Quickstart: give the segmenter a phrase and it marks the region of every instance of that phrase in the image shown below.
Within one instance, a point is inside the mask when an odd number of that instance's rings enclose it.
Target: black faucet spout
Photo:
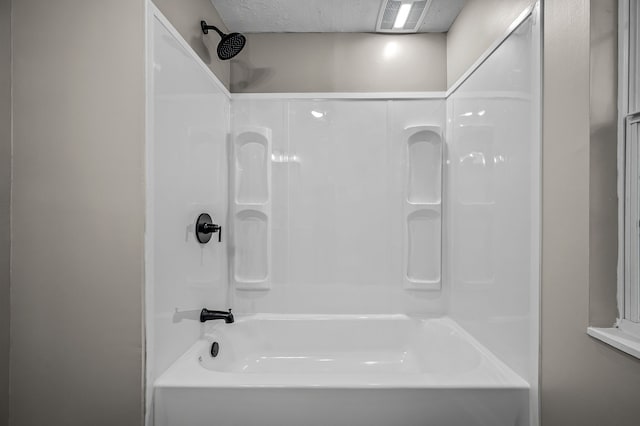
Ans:
[[[224,311],[209,310],[205,308],[203,308],[200,314],[200,322],[204,323],[206,321],[222,319],[228,324],[234,322],[234,316],[229,308],[228,312]]]

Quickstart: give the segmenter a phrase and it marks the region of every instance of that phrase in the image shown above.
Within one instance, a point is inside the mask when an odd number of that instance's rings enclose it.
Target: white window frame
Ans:
[[[625,171],[624,176],[625,180],[624,235],[624,258],[625,262],[622,293],[619,297],[619,323],[628,327],[636,326],[640,336],[640,195],[640,112],[624,117],[624,130],[623,141],[625,145]]]
[[[619,250],[618,305],[619,317],[617,325],[622,331],[640,338],[640,166],[640,74],[640,49],[640,0],[620,0],[619,5],[619,113],[618,126],[619,188],[619,216],[620,220],[619,233]]]

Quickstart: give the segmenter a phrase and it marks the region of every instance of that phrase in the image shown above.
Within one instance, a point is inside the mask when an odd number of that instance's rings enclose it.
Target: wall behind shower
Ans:
[[[210,0],[153,0],[153,2],[202,60],[221,81],[228,90],[230,86],[230,62],[218,59],[216,51],[219,38],[215,33],[203,35],[200,25],[200,20],[205,20],[208,24],[216,26],[224,32],[229,32]]]
[[[0,0],[0,426],[6,426],[9,418],[9,353],[10,301],[10,209],[11,187],[11,0]]]
[[[606,27],[614,26],[616,11],[610,1],[592,0],[574,0],[565,2],[547,2],[545,9],[544,91],[543,228],[541,383],[542,420],[545,426],[562,426],[567,424],[637,426],[640,415],[640,360],[587,335],[585,331],[593,317],[594,304],[606,302],[606,289],[597,287],[607,285],[615,287],[615,269],[608,266],[614,253],[594,260],[594,245],[603,244],[598,250],[606,249],[618,231],[601,209],[616,209],[616,188],[607,185],[611,181],[610,172],[616,173],[616,164],[611,165],[609,149],[616,151],[615,129],[607,128],[608,117],[607,102],[615,111],[616,93],[610,89],[617,60],[604,46],[609,43],[609,50],[615,43]],[[593,211],[594,202],[602,202],[597,211]],[[605,308],[599,314],[607,315]]]
[[[239,312],[354,313],[442,312],[446,304],[442,290],[424,291],[424,287],[433,284],[439,288],[440,270],[440,177],[442,138],[445,116],[445,100],[321,100],[285,99],[276,95],[273,99],[254,99],[250,96],[233,100],[234,149],[243,150],[246,145],[238,145],[244,133],[263,141],[263,148],[254,143],[253,152],[237,153],[236,175],[260,169],[265,161],[271,163],[270,182],[268,168],[264,168],[264,176],[252,176],[258,182],[265,182],[263,186],[255,185],[255,194],[243,188],[242,176],[236,179],[233,200],[236,206],[234,221],[235,246],[233,268],[234,306]],[[407,193],[409,138],[414,126],[435,126],[424,133],[426,140],[424,145],[416,145],[425,169],[433,171],[434,175],[420,176],[429,188],[408,203]],[[407,227],[420,227],[422,239],[407,240]],[[408,260],[408,243],[419,258],[415,263]],[[250,162],[252,155],[267,159]],[[418,290],[404,289],[414,284]],[[407,282],[414,274],[416,283]]]
[[[139,425],[143,419],[144,340],[143,336],[144,230],[145,51],[144,2],[139,0],[82,1],[21,0],[12,2],[13,74],[13,136],[11,332],[11,425],[20,426],[43,424],[75,426]]]
[[[264,33],[260,34],[247,34],[247,44],[243,52],[232,62],[231,71],[232,75],[231,90],[238,93],[282,92],[368,92],[413,91],[446,91],[446,35],[437,33],[396,35],[361,33]]]
[[[525,9],[533,4],[536,0],[468,0],[447,34],[446,46],[447,76],[447,83],[450,88],[480,57],[494,42],[502,37],[514,21]]]

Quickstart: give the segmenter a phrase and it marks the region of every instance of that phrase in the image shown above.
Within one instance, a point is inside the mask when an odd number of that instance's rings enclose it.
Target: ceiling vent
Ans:
[[[414,33],[418,31],[424,19],[432,0],[384,0],[378,18],[376,32],[393,33]]]

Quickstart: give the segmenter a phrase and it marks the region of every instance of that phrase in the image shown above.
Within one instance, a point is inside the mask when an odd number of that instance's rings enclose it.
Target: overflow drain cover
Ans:
[[[218,354],[219,350],[219,346],[218,342],[213,342],[210,352],[212,357],[216,357]]]

